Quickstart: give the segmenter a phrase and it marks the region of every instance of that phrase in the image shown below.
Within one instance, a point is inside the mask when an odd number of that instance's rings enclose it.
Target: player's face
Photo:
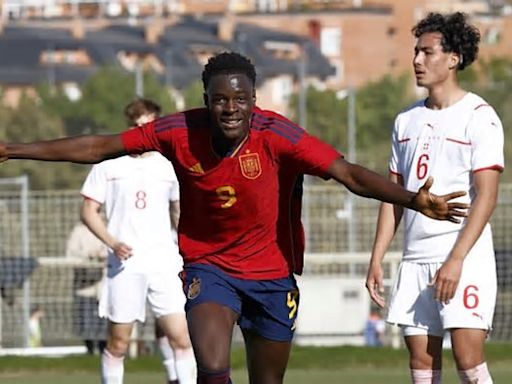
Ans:
[[[448,52],[444,52],[441,44],[442,40],[442,34],[435,32],[422,34],[418,39],[415,48],[415,52],[413,62],[415,76],[417,85],[429,89],[435,86],[443,83],[449,78],[456,68],[459,59],[455,53]]]
[[[250,120],[255,101],[255,90],[250,80],[246,75],[240,74],[220,74],[212,77],[209,83],[204,96],[206,105],[209,111],[214,136],[222,138],[231,142],[237,142],[245,137],[250,127]]]

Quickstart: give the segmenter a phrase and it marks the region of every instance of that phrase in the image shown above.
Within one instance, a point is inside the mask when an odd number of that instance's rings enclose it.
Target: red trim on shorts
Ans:
[[[402,139],[398,141],[398,143],[402,143],[405,142],[410,141],[410,138],[404,138],[406,139]]]
[[[399,176],[403,176],[399,173],[395,172],[391,170],[389,172],[394,175]]]

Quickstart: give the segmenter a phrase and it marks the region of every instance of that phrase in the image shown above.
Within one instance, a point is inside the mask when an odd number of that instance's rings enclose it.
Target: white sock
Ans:
[[[113,355],[105,348],[101,356],[101,384],[123,384],[124,368],[124,357],[117,357]]]
[[[179,349],[175,350],[175,362],[178,379],[180,384],[196,384],[197,371],[195,358],[192,347],[187,349]]]
[[[458,373],[461,383],[466,384],[493,384],[492,378],[488,370],[487,364],[485,362],[475,367],[467,370],[459,370]]]
[[[173,381],[177,380],[178,376],[177,376],[174,352],[170,345],[166,336],[164,336],[157,339],[158,346],[163,360],[163,364],[167,373],[167,377],[169,381]]]
[[[411,375],[413,384],[441,384],[441,370],[427,370],[411,369]]]

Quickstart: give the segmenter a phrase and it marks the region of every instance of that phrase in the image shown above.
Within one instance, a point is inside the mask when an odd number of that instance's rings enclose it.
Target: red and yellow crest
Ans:
[[[249,153],[239,156],[239,160],[241,169],[243,176],[249,179],[255,179],[261,175],[262,171],[258,153]]]
[[[200,278],[196,278],[194,277],[188,287],[187,294],[187,298],[191,300],[195,299],[200,293],[201,289],[201,280]]]

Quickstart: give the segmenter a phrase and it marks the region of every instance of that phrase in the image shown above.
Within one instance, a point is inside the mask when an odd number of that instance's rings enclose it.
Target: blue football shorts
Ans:
[[[232,277],[215,266],[200,264],[190,264],[185,266],[181,275],[184,283],[184,290],[187,300],[185,308],[187,312],[196,305],[209,302],[227,306],[239,315],[238,324],[242,330],[250,330],[267,339],[274,341],[291,341],[294,333],[299,304],[299,292],[294,276],[279,279],[265,280],[248,280]]]

